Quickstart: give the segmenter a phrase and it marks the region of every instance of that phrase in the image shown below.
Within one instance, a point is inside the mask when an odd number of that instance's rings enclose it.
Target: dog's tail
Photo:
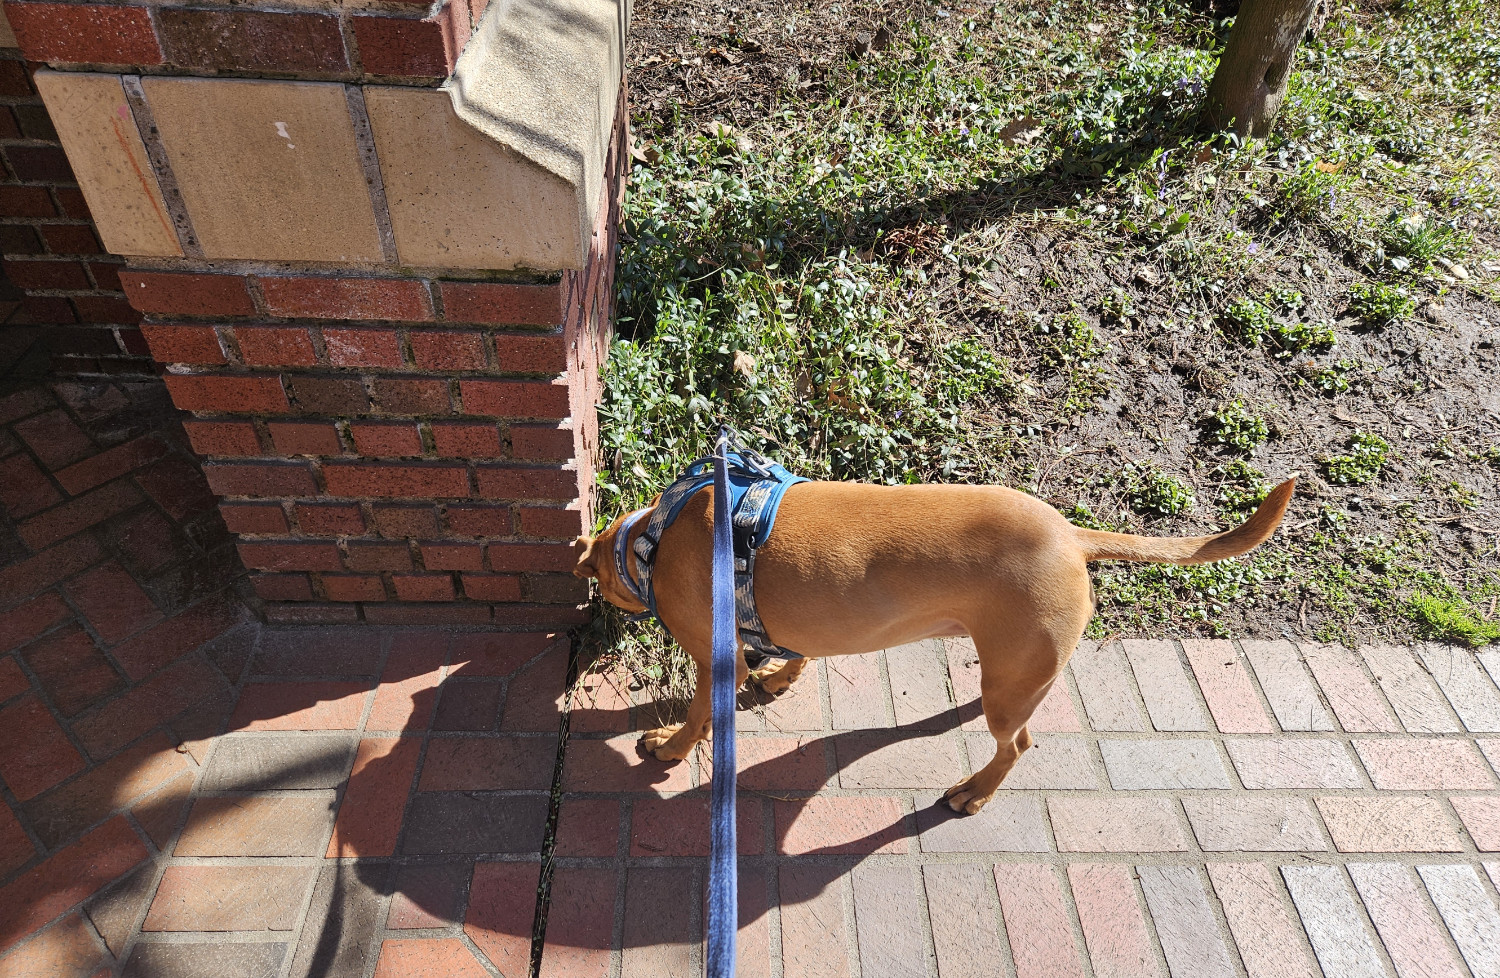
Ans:
[[[1281,521],[1292,496],[1297,477],[1294,475],[1272,490],[1250,518],[1236,529],[1210,536],[1187,538],[1152,537],[1108,532],[1074,527],[1075,538],[1088,561],[1118,560],[1189,565],[1206,563],[1244,554],[1258,546],[1270,537]]]

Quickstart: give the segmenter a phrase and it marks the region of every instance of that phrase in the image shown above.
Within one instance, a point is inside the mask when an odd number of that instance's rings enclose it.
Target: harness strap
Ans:
[[[765,479],[749,487],[734,517],[735,563],[735,591],[740,638],[747,646],[747,663],[752,649],[759,661],[752,663],[753,668],[766,658],[768,649],[783,652],[770,641],[756,607],[753,592],[753,575],[756,552],[761,542],[756,536],[765,504],[779,487],[779,483]]]
[[[645,511],[629,514],[616,532],[614,554],[617,577],[647,609],[631,620],[657,617],[653,573],[661,537],[693,494],[717,480],[718,470],[723,468],[727,483],[730,475],[751,482],[731,505],[734,555],[734,587],[740,638],[745,646],[745,660],[755,669],[769,657],[801,659],[801,655],[772,643],[754,601],[753,574],[756,551],[770,534],[780,496],[790,485],[803,481],[752,450],[746,449],[728,434],[722,465],[717,457],[698,459],[662,493],[645,527],[633,544],[628,544],[629,532]]]

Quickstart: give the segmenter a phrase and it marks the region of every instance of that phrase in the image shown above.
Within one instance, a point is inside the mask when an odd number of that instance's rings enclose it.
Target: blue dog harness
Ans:
[[[746,647],[746,664],[754,670],[768,658],[802,658],[800,654],[771,643],[755,605],[753,580],[756,552],[769,538],[782,497],[790,486],[809,481],[731,440],[727,457],[734,554],[734,586],[738,636]],[[696,461],[661,496],[646,526],[632,548],[626,549],[631,529],[648,511],[639,509],[626,517],[616,532],[614,554],[616,572],[622,583],[648,610],[639,617],[654,617],[658,620],[652,575],[660,539],[692,495],[714,482],[711,457]],[[631,571],[631,555],[634,559],[634,575]]]

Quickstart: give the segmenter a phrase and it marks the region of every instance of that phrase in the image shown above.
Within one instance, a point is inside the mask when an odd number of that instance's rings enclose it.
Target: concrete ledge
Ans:
[[[595,225],[622,73],[625,39],[630,17],[630,0],[492,0],[445,86],[459,118],[503,146],[559,178],[572,191],[577,217],[577,232],[556,268],[582,269],[591,232]],[[461,266],[457,255],[448,260]]]

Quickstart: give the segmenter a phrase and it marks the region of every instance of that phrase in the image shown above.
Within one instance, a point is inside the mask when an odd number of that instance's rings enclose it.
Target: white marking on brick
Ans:
[[[1465,972],[1456,959],[1422,894],[1422,889],[1408,867],[1393,863],[1349,864],[1347,868],[1383,943],[1401,978],[1464,978]]]
[[[1241,643],[1277,719],[1284,731],[1333,731],[1334,725],[1331,717],[1318,699],[1317,690],[1301,663],[1297,649],[1288,641],[1247,641]]]
[[[1207,869],[1214,888],[1223,906],[1232,935],[1237,944],[1249,978],[1322,978],[1310,956],[1302,930],[1285,908],[1281,881],[1262,863],[1208,863]]]
[[[1347,886],[1342,869],[1335,866],[1285,866],[1281,870],[1324,973],[1339,978],[1386,978],[1387,973],[1364,920]]]
[[[1417,647],[1417,653],[1468,730],[1474,732],[1500,732],[1500,693],[1478,664],[1472,652],[1463,648],[1426,643]]]
[[[1173,978],[1230,978],[1236,974],[1224,937],[1215,918],[1204,885],[1194,868],[1183,866],[1143,866],[1136,869]]]
[[[1159,640],[1125,640],[1121,644],[1130,662],[1153,724],[1158,731],[1205,731],[1210,729],[1205,715],[1197,700],[1195,685],[1188,678],[1178,658],[1174,642]]]
[[[295,149],[295,144],[291,143],[291,138],[287,130],[286,123],[282,121],[274,122],[278,135],[287,141],[287,149]]]
[[[1189,797],[1182,800],[1200,848],[1206,851],[1325,851],[1329,848],[1323,837],[1320,822],[1310,801],[1305,798],[1270,797],[1237,793],[1224,797]]]
[[[1360,650],[1374,677],[1407,730],[1414,733],[1460,733],[1460,727],[1450,714],[1447,704],[1435,685],[1406,649],[1393,646],[1368,646]]]
[[[1142,715],[1134,694],[1129,671],[1119,643],[1110,643],[1102,647],[1080,647],[1070,664],[1092,728],[1097,731],[1145,731],[1149,729]]]
[[[1428,865],[1417,867],[1427,889],[1475,978],[1500,978],[1500,915],[1472,865]]]

